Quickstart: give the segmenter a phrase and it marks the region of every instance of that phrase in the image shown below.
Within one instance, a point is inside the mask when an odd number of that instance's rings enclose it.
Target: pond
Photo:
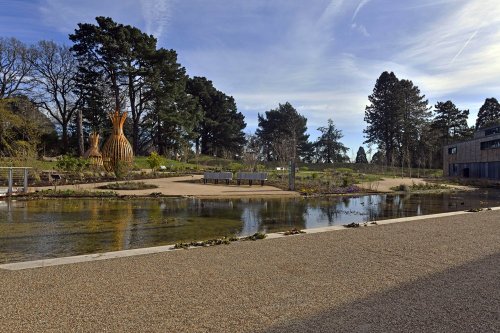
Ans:
[[[182,241],[203,240],[230,235],[247,236],[259,231],[268,233],[287,230],[294,228],[302,229],[409,216],[430,214],[474,208],[500,206],[500,191],[481,190],[472,192],[429,194],[366,195],[351,197],[334,197],[310,199],[297,198],[289,199],[238,199],[208,200],[181,198],[118,200],[114,199],[52,199],[25,201],[8,200],[0,202],[0,263],[31,260],[172,244]]]

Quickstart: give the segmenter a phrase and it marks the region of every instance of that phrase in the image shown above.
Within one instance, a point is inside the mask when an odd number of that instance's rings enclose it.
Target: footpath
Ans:
[[[15,271],[0,270],[1,332],[311,332],[500,332],[500,210],[493,210],[387,224],[255,241],[239,242],[211,247]]]

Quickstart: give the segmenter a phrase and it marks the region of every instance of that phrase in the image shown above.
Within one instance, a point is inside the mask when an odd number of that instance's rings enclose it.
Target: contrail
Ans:
[[[359,12],[365,5],[371,1],[372,0],[361,0],[354,12],[352,17],[351,21],[355,21],[354,20]]]
[[[451,62],[450,63],[451,66],[454,62],[461,54],[468,45],[477,34],[478,33],[480,29],[477,29],[468,39],[462,47],[458,52],[453,58]]]

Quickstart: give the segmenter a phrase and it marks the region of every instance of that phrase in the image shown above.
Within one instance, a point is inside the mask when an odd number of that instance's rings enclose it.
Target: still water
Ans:
[[[176,199],[139,199],[135,200],[99,199],[58,199],[23,201],[0,201],[0,263],[30,260],[171,244],[181,241],[202,240],[229,235],[245,236],[258,232],[272,232],[288,230],[294,227],[301,229],[393,218],[437,213],[483,207],[500,206],[500,191],[482,190],[473,192],[432,194],[371,195],[349,197],[334,197],[314,199],[230,199],[224,200]]]

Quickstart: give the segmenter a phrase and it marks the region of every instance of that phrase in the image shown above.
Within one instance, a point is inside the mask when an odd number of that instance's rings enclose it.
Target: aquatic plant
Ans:
[[[306,233],[305,231],[294,228],[286,231],[282,234],[286,236],[291,235],[295,235],[299,234]]]
[[[227,245],[231,243],[231,242],[250,240],[265,239],[266,235],[258,232],[253,235],[241,238],[233,236],[206,240],[202,241],[182,242],[177,243],[174,245],[174,249],[186,249],[190,247],[203,247],[219,245]]]
[[[256,233],[250,236],[240,238],[241,241],[251,240],[254,241],[259,239],[263,239],[267,237],[267,235],[263,233],[259,232]]]

